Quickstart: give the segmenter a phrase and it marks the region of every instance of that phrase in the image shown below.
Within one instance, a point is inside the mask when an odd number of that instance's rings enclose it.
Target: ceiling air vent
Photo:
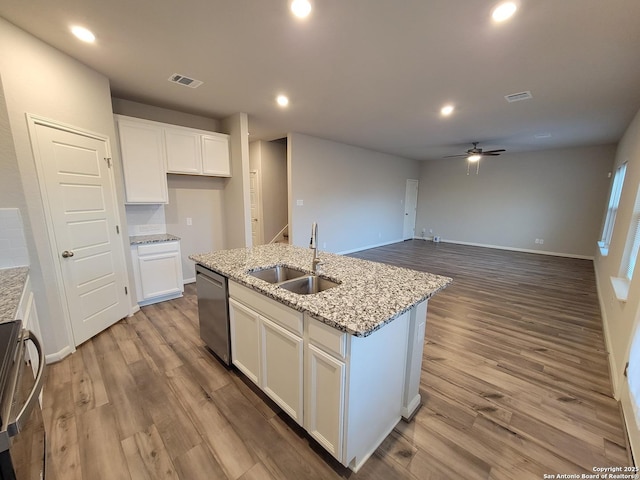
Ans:
[[[526,91],[524,92],[516,93],[508,95],[505,96],[505,99],[510,103],[516,102],[519,101],[532,99],[532,95],[530,91]]]
[[[203,84],[204,82],[187,77],[176,73],[170,76],[168,80],[173,83],[175,83],[192,88],[196,88]]]

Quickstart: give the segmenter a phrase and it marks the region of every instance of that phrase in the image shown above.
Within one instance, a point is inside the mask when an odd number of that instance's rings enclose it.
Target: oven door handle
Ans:
[[[34,333],[28,330],[23,330],[22,337],[23,342],[30,340],[36,348],[38,353],[38,369],[33,387],[27,399],[16,417],[15,421],[8,425],[7,430],[10,436],[15,436],[22,430],[29,417],[34,405],[38,400],[39,395],[42,389],[44,380],[45,362],[42,346],[40,342]]]

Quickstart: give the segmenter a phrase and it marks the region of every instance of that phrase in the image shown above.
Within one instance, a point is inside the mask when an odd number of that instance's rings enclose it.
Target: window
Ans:
[[[606,217],[602,234],[599,244],[602,250],[603,255],[606,255],[611,241],[614,225],[624,181],[627,164],[626,162],[617,168],[614,178],[610,195]]]
[[[631,281],[636,263],[640,246],[640,188],[637,194],[630,226],[626,249],[625,250],[625,259],[621,269],[627,280]]]

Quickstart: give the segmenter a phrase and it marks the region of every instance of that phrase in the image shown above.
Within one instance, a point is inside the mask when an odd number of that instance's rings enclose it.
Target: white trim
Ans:
[[[183,283],[184,285],[197,282],[196,281],[196,277],[195,276],[190,278],[184,279],[183,278]]]
[[[67,346],[57,352],[51,354],[45,355],[46,363],[47,365],[53,363],[59,362],[68,356],[76,351],[72,346]]]
[[[137,303],[131,307],[131,312],[129,315],[129,317],[136,315],[134,314],[140,311],[140,307]]]
[[[364,246],[353,249],[337,252],[337,254],[342,255],[344,255],[361,251],[365,250],[393,244],[402,242],[405,240],[399,239],[372,245]]]
[[[613,290],[616,297],[619,301],[627,303],[630,282],[628,279],[620,277],[611,276],[610,279]]]
[[[614,399],[619,400],[619,393],[620,395],[618,377],[616,374],[614,365],[615,363],[612,359],[613,348],[611,342],[609,332],[609,324],[606,313],[607,311],[605,307],[604,298],[600,287],[600,283],[598,273],[598,268],[594,268],[596,280],[597,295],[598,297],[603,327],[603,331],[604,337],[608,360],[609,371],[612,384]]]
[[[594,256],[581,255],[565,253],[547,251],[528,249],[513,247],[468,242],[447,239],[441,238],[440,243],[448,243],[480,247],[496,249],[538,254],[562,257],[571,258],[594,260]],[[418,240],[423,238],[414,238]]]

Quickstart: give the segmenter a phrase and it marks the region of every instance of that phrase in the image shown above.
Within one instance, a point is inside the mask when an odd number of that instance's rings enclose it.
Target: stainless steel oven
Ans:
[[[0,324],[0,419],[1,423],[0,438],[0,480],[46,480],[46,444],[44,424],[39,399],[44,380],[45,360],[40,342],[33,333],[23,328],[20,320]],[[34,358],[30,358],[26,342],[31,342],[35,347]]]

